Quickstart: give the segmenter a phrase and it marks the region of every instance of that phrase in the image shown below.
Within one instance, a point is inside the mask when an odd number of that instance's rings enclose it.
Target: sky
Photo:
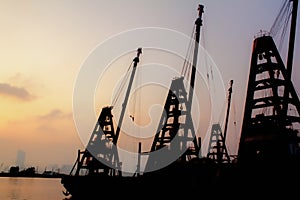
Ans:
[[[91,106],[95,108],[95,117],[102,106],[110,104],[116,83],[120,81],[136,53],[132,47],[137,41],[150,46],[143,46],[144,50],[141,56],[141,65],[151,65],[154,61],[157,66],[178,65],[176,69],[180,70],[182,59],[177,56],[171,56],[170,52],[151,51],[151,42],[157,44],[164,41],[157,41],[153,38],[145,36],[149,27],[187,36],[191,35],[197,15],[198,4],[204,4],[203,23],[201,30],[201,44],[217,73],[214,79],[210,77],[214,87],[223,89],[219,84],[227,89],[230,80],[234,80],[232,98],[232,103],[227,140],[228,149],[231,154],[236,154],[240,130],[242,122],[245,96],[253,41],[255,35],[261,30],[269,31],[284,1],[280,0],[255,0],[251,1],[241,0],[204,0],[200,1],[190,0],[155,0],[151,1],[141,0],[130,0],[126,1],[116,0],[107,1],[101,0],[89,0],[85,1],[75,0],[63,0],[39,1],[35,0],[19,1],[1,0],[0,13],[0,24],[1,30],[0,45],[0,110],[0,147],[0,171],[16,163],[17,151],[26,151],[25,165],[30,166],[37,166],[41,168],[55,164],[59,166],[66,165],[73,165],[76,159],[78,149],[83,149],[86,143],[74,114],[74,95],[80,82],[78,78],[86,70],[85,66],[93,57],[93,52],[97,59],[93,61],[96,67],[101,60],[109,60],[112,71],[107,70],[107,76],[97,83],[93,101]],[[300,51],[300,33],[297,29],[294,56],[294,64],[292,80],[299,95],[300,89],[299,69],[300,59],[298,55]],[[135,29],[147,30],[143,35],[138,32],[126,39],[113,40]],[[222,91],[213,96],[225,104],[225,96],[227,91]],[[167,95],[159,88],[154,88],[155,93],[162,99]],[[150,113],[143,123],[147,124],[152,118],[159,119],[159,117]],[[148,74],[144,70],[144,77],[150,77],[151,73],[156,77],[162,73],[152,72]],[[146,102],[148,108],[157,103],[153,100]],[[169,40],[175,45],[171,35],[165,37],[164,42]],[[286,49],[282,48],[282,57],[285,62]],[[171,76],[161,78],[169,84]],[[120,50],[128,47],[126,55]],[[96,49],[107,47],[102,53]],[[85,94],[81,94],[81,100],[85,100]],[[89,124],[87,129],[93,129],[93,125]],[[87,131],[84,136],[88,137],[91,133]],[[77,116],[86,114],[76,112]],[[159,58],[160,53],[165,55]],[[207,90],[211,89],[209,84]]]

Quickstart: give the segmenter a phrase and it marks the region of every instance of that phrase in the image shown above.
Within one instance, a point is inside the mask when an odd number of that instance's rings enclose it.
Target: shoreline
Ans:
[[[44,174],[29,174],[31,175],[23,174],[12,174],[4,172],[1,172],[0,175],[0,177],[8,177],[23,178],[63,178],[61,177],[65,175],[63,174],[56,174],[52,175]]]

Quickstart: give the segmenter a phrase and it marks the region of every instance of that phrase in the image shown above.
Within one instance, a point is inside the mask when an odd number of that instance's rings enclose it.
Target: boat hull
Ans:
[[[90,176],[78,176],[66,175],[62,177],[61,182],[69,193],[72,200],[88,200],[99,199],[103,196],[121,196],[127,198],[139,197],[158,198],[166,198],[178,195],[187,198],[198,198],[201,196],[209,196],[227,198],[231,198],[237,192],[250,197],[264,196],[269,197],[276,197],[283,194],[286,198],[298,195],[298,185],[295,181],[300,180],[300,159],[295,162],[281,162],[269,164],[254,164],[243,166],[239,166],[235,164],[229,164],[220,166],[212,163],[196,163],[173,167],[167,167],[156,172],[147,173],[140,176],[127,176],[117,177],[96,175]]]

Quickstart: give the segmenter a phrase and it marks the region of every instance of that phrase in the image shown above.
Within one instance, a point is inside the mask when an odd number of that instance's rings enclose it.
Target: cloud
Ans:
[[[67,114],[62,112],[62,111],[58,109],[54,109],[52,110],[48,113],[44,115],[39,116],[39,119],[46,120],[56,119],[61,118],[67,118],[71,117],[71,114]]]
[[[20,87],[16,87],[6,83],[0,83],[0,95],[5,96],[13,97],[18,99],[26,101],[32,100],[36,97],[32,95],[24,88]]]
[[[72,120],[71,122],[72,117],[71,113],[66,113],[59,109],[54,109],[49,112],[43,115],[41,115],[37,116],[37,118],[36,123],[35,121],[36,126],[35,130],[40,133],[51,135],[54,133],[59,134],[64,134],[66,129],[67,131],[71,125],[72,126],[73,125]]]

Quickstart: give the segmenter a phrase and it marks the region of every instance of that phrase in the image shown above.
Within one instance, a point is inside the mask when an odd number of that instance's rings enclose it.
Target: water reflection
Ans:
[[[0,199],[3,200],[39,200],[43,199],[52,200],[64,200],[65,198],[62,192],[63,188],[60,182],[60,178],[30,178],[8,177],[0,177]]]

